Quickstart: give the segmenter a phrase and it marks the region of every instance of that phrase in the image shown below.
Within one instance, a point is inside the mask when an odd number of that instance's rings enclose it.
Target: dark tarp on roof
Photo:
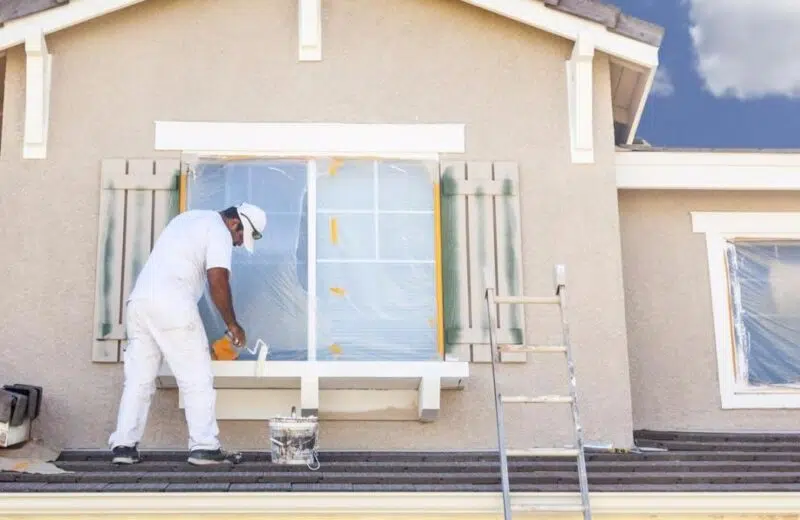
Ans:
[[[276,466],[268,462],[268,453],[246,453],[244,462],[233,466],[197,468],[186,463],[186,452],[143,452],[143,462],[132,466],[111,465],[109,452],[67,451],[59,456],[56,465],[70,472],[50,475],[9,472],[0,473],[0,492],[168,492],[315,491],[338,492],[497,492],[501,490],[498,455],[491,452],[321,452],[321,469],[315,472],[303,466]],[[712,492],[716,491],[779,492],[800,492],[800,434],[759,434],[683,433],[640,431],[635,433],[638,448],[653,447],[669,450],[626,453],[589,452],[587,456],[590,490],[597,492]],[[521,458],[510,462],[512,492],[578,492],[576,464],[572,459]]]
[[[611,31],[651,45],[659,46],[663,37],[664,31],[662,27],[622,13],[620,9],[610,4],[594,0],[528,0],[542,2],[554,9],[603,24]],[[70,0],[0,0],[0,24],[62,5],[67,4]]]

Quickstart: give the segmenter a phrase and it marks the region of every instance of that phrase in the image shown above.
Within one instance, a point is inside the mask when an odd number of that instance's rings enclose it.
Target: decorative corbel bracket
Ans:
[[[595,49],[594,42],[591,35],[587,33],[581,33],[575,41],[571,57],[566,63],[571,153],[572,162],[586,164],[594,162],[593,132],[593,61]]]
[[[298,0],[298,29],[299,61],[320,61],[322,57],[322,9],[321,0]]]
[[[28,159],[44,159],[47,155],[47,150],[49,122],[52,58],[48,51],[44,34],[39,31],[28,36],[25,41],[26,63],[26,97],[23,158]]]

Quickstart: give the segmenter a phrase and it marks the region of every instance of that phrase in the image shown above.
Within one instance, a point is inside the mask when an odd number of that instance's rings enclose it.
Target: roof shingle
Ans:
[[[0,24],[4,24],[9,21],[27,16],[53,8],[62,5],[67,4],[70,0],[0,0]]]
[[[266,491],[277,492],[317,491],[330,492],[500,492],[500,469],[497,454],[492,452],[321,452],[321,470],[312,472],[304,466],[280,466],[269,463],[268,453],[248,452],[241,464],[230,466],[195,467],[187,464],[185,452],[143,452],[143,462],[133,466],[113,466],[108,452],[66,451],[59,456],[55,464],[69,473],[58,474],[0,473],[0,492],[109,492],[113,491],[198,492]],[[637,445],[642,449],[631,452],[587,452],[590,489],[595,492],[626,491],[657,492],[704,492],[725,491],[800,492],[800,435],[781,434],[686,433],[641,431],[636,434]],[[568,459],[544,459],[527,457],[509,461],[511,491],[528,492],[578,492],[578,478],[575,460]]]

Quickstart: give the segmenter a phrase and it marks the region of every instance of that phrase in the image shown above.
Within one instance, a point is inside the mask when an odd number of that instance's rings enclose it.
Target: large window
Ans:
[[[316,159],[312,160],[244,159],[240,160],[203,160],[196,164],[187,182],[187,209],[220,209],[246,201],[259,205],[266,211],[268,222],[264,238],[256,244],[255,255],[236,247],[231,282],[236,312],[248,335],[248,344],[261,339],[270,346],[269,360],[372,360],[422,361],[442,359],[437,339],[437,312],[434,180],[424,162],[401,161]],[[207,293],[201,301],[201,312],[210,341],[222,336],[225,327]],[[254,359],[253,355],[245,351],[240,359]]]
[[[692,213],[694,230],[705,233],[722,404],[723,408],[800,408],[800,213],[743,213]]]

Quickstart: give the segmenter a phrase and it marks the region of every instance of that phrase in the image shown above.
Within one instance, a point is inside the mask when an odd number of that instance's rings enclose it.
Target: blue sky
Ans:
[[[626,13],[663,26],[666,31],[660,54],[660,71],[653,93],[648,100],[637,135],[655,146],[737,148],[800,148],[800,0],[608,0]]]

